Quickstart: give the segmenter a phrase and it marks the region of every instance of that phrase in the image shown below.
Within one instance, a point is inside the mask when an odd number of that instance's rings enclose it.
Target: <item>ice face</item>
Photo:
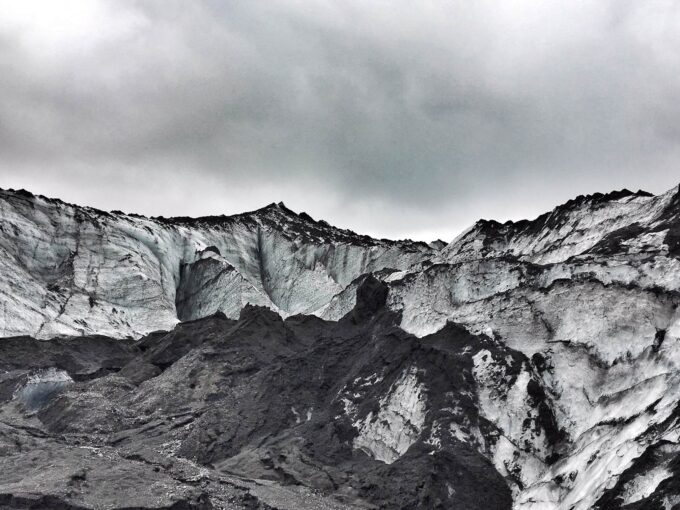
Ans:
[[[23,403],[25,407],[31,411],[36,411],[43,407],[53,398],[69,385],[73,383],[72,379],[66,371],[52,368],[33,373],[25,383],[15,392],[15,397]]]
[[[284,315],[312,312],[327,305],[333,297],[362,274],[390,267],[403,269],[430,256],[436,249],[423,243],[380,241],[329,226],[288,210],[280,204],[238,216],[172,221],[97,211],[19,192],[0,191],[0,327],[0,336],[27,334],[41,338],[94,333],[117,337],[138,336],[154,330],[171,328],[181,319],[197,318],[219,311],[236,318],[241,308],[247,303],[267,306]]]

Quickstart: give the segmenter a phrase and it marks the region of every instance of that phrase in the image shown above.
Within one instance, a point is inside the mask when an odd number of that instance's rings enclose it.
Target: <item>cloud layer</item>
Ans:
[[[281,200],[291,207],[365,233],[390,237],[449,238],[478,218],[515,219],[535,215],[576,194],[626,187],[661,192],[680,182],[680,5],[673,1],[426,1],[294,0],[185,2],[172,0],[123,1],[27,0],[2,3],[0,26],[0,187],[21,187],[88,205],[170,216],[233,213]]]

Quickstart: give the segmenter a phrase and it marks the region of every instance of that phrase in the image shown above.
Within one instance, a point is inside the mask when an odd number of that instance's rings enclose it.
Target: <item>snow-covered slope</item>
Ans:
[[[296,214],[280,203],[252,212],[229,217],[154,219],[114,212],[110,213],[76,206],[21,191],[0,191],[0,336],[28,334],[43,338],[64,334],[71,335],[96,333],[119,337],[140,335],[153,330],[172,328],[177,321],[207,316],[219,310],[234,318],[246,303],[265,305],[284,315],[312,312],[324,306],[359,275],[386,267],[405,269],[415,262],[431,257],[435,250],[424,243],[377,240],[315,221],[304,213]]]

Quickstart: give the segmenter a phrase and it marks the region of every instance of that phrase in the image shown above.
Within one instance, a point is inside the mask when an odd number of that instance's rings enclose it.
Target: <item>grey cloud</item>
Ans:
[[[76,44],[59,34],[39,45],[39,27],[27,36],[10,23],[0,23],[0,186],[31,186],[36,191],[106,208],[124,208],[152,214],[176,215],[233,212],[277,200],[358,231],[394,237],[451,236],[479,217],[516,218],[535,215],[575,194],[626,187],[663,191],[680,181],[676,166],[679,154],[680,30],[678,7],[672,2],[474,2],[382,2],[273,0],[265,2],[182,2],[164,1],[99,3],[108,18],[96,21],[112,27],[103,37],[96,28]]]

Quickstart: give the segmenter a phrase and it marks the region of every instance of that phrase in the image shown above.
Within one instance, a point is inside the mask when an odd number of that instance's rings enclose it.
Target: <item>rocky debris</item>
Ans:
[[[120,344],[131,359],[113,369],[109,351],[102,348],[103,338],[88,344],[85,337],[78,344],[79,357],[91,367],[106,366],[112,371],[93,370],[91,377],[74,381],[43,400],[37,409],[14,396],[0,411],[0,444],[5,468],[0,476],[0,501],[8,508],[66,507],[79,508],[462,508],[469,509],[510,508],[512,503],[509,487],[490,461],[500,429],[479,414],[472,359],[482,348],[493,354],[513,374],[532,369],[525,358],[489,338],[472,335],[455,324],[421,340],[397,328],[399,317],[385,308],[385,285],[370,277],[358,290],[360,306],[340,322],[327,322],[311,316],[298,315],[284,319],[265,307],[246,306],[236,322],[220,315],[180,324],[170,332],[152,334],[133,344]],[[25,339],[23,350],[35,349],[42,361],[75,378],[79,373],[78,365],[65,360],[71,343],[60,340],[38,342]],[[36,364],[16,361],[13,370],[31,374]],[[19,344],[11,338],[4,351],[10,357]],[[531,424],[532,434],[546,435],[539,421]]]

